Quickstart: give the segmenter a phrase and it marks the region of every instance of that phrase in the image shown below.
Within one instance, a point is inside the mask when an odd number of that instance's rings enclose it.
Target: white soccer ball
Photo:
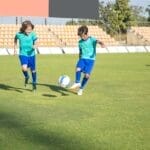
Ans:
[[[68,87],[70,83],[70,81],[71,81],[69,76],[65,75],[61,75],[58,80],[58,82],[59,86],[60,86],[64,88]]]

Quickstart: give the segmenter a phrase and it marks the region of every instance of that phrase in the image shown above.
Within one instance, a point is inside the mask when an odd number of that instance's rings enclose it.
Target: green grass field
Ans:
[[[76,62],[77,56],[71,55],[64,55],[58,56],[54,55],[44,56],[38,56],[38,89],[36,93],[31,92],[31,84],[28,89],[24,89],[23,82],[23,77],[20,69],[20,65],[16,56],[1,56],[0,59],[0,150],[149,150],[150,148],[150,65],[150,54],[146,53],[144,54],[106,54],[98,55],[96,64],[93,73],[83,96],[78,96],[57,86],[58,77],[62,74],[68,74],[74,81],[74,67]]]

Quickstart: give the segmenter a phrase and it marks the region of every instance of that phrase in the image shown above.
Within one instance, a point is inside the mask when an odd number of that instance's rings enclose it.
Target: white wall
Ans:
[[[150,46],[110,46],[106,48],[97,48],[97,53],[137,53],[150,52]],[[56,47],[39,47],[38,49],[38,53],[41,54],[45,54],[43,55],[48,54],[78,54],[79,51],[77,47],[66,47],[62,48]],[[13,49],[0,48],[0,55],[13,55]]]

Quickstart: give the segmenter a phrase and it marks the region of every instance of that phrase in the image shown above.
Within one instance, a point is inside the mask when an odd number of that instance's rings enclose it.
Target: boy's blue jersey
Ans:
[[[35,33],[33,32],[32,32],[28,35],[24,34],[26,33],[19,32],[15,35],[15,39],[18,39],[19,41],[19,55],[26,56],[34,56],[35,54],[35,49],[33,47],[34,43],[37,39],[37,37]]]
[[[80,57],[80,58],[84,59],[88,59],[95,60],[96,56],[96,49],[97,39],[93,37],[88,37],[88,39],[86,40],[81,39],[79,42]]]

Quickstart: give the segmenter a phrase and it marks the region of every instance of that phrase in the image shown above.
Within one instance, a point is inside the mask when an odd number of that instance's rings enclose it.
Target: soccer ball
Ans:
[[[61,75],[58,80],[58,82],[59,86],[60,86],[64,88],[68,87],[70,85],[70,81],[71,81],[69,76],[65,75]]]

